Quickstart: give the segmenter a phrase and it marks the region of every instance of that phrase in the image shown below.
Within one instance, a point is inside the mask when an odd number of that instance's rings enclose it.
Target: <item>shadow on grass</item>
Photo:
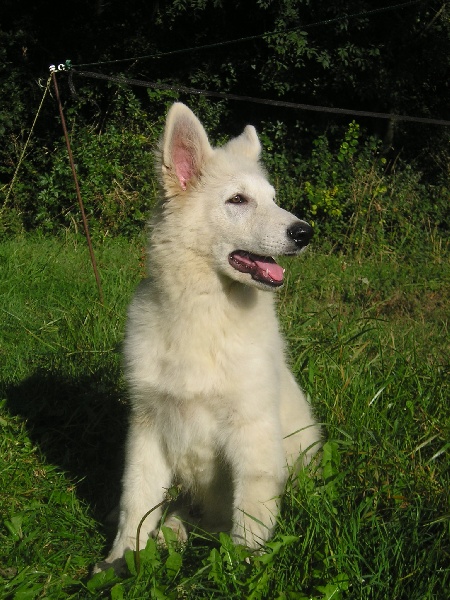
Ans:
[[[19,416],[25,420],[31,442],[38,447],[48,463],[55,465],[66,473],[76,483],[78,496],[89,503],[94,518],[104,523],[107,515],[117,504],[119,499],[128,411],[126,404],[120,399],[122,391],[117,385],[118,377],[112,376],[110,368],[107,373],[102,370],[87,376],[72,378],[57,371],[40,370],[27,379],[7,389],[7,407],[12,414]]]

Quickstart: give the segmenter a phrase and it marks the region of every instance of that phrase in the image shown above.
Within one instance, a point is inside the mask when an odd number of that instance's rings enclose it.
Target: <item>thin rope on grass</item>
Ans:
[[[177,499],[180,493],[181,487],[180,485],[175,485],[170,488],[166,490],[165,498],[159,503],[154,506],[144,514],[139,523],[136,532],[136,547],[134,555],[135,566],[136,570],[136,574],[139,575],[141,566],[140,553],[140,533],[144,522],[149,515],[156,510],[164,505],[169,503]]]
[[[134,555],[136,574],[139,575],[141,566],[140,555],[140,532],[143,524],[146,519],[151,513],[167,503],[168,501],[166,498],[157,504],[145,513],[141,519],[138,525],[136,533],[136,547]]]
[[[1,218],[8,203],[15,182],[22,163],[24,159],[28,145],[30,141],[33,131],[42,108],[47,94],[49,90],[51,80],[51,76],[49,76],[45,87],[43,96],[33,122],[27,139],[25,143],[20,157],[17,165],[12,179],[10,183],[9,188],[4,201],[0,209],[0,218]]]

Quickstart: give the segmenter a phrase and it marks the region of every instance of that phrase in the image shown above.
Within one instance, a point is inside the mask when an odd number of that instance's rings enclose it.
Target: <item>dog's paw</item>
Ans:
[[[128,570],[125,558],[125,553],[129,550],[133,550],[135,545],[135,539],[131,537],[127,539],[119,538],[114,545],[109,554],[103,561],[99,561],[93,568],[93,575],[107,570],[113,568],[115,573],[120,576],[128,573]]]
[[[120,557],[115,559],[111,561],[107,559],[103,561],[99,561],[94,567],[92,571],[92,576],[102,572],[106,571],[111,568],[113,568],[116,575],[119,576],[124,576],[128,574],[128,568],[124,557]]]
[[[244,546],[250,550],[257,552],[261,551],[263,548],[265,543],[270,536],[271,530],[262,523],[249,519],[248,521],[244,521],[234,524],[230,534],[232,539],[235,544]]]
[[[168,517],[162,525],[172,531],[175,535],[173,541],[180,545],[185,545],[187,541],[188,537],[188,531],[185,525],[181,519],[178,515],[173,514]],[[170,543],[170,539],[165,535],[163,527],[158,531],[156,538],[159,546],[166,547]]]

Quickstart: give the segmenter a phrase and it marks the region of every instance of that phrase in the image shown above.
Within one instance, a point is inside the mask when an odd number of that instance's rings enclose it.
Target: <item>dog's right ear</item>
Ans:
[[[255,129],[252,125],[247,125],[242,133],[237,137],[232,139],[226,144],[226,148],[236,154],[241,155],[256,161],[259,159],[261,152],[261,144]]]
[[[164,185],[169,195],[173,195],[186,190],[189,184],[191,184],[200,176],[204,162],[212,152],[206,133],[201,123],[189,108],[181,103],[175,103],[168,112],[162,144],[162,169]]]

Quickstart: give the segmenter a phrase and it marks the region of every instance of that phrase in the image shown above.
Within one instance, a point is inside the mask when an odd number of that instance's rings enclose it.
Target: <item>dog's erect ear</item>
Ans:
[[[181,103],[175,103],[171,108],[167,116],[166,125],[162,145],[162,166],[164,182],[169,192],[174,193],[187,189],[188,183],[200,175],[204,162],[212,152],[206,133],[201,123],[188,107]]]
[[[252,125],[247,125],[242,134],[228,142],[225,147],[232,152],[251,159],[255,161],[259,159],[261,152],[261,144],[255,129]]]

